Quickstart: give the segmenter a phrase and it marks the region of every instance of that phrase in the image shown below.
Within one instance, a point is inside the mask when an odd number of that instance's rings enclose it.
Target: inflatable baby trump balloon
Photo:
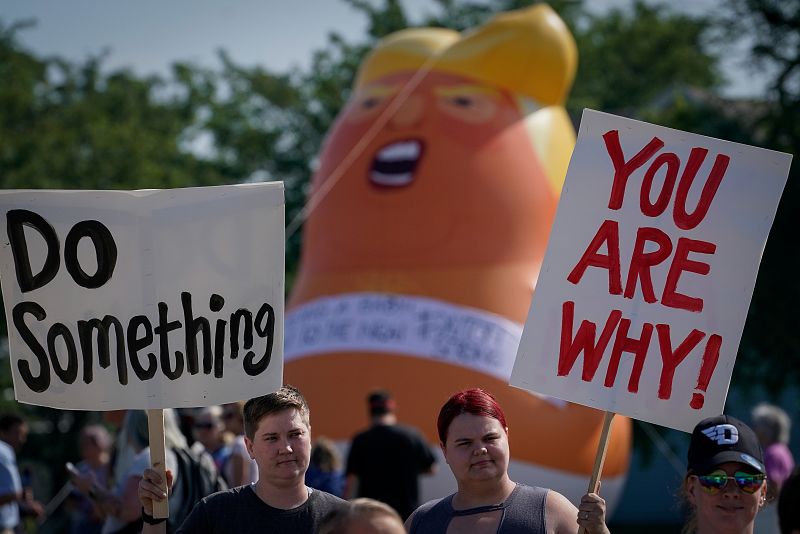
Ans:
[[[315,432],[345,443],[367,424],[365,398],[378,386],[394,392],[400,420],[421,428],[434,446],[438,443],[434,424],[440,407],[451,394],[466,387],[483,387],[497,396],[511,426],[512,479],[556,489],[576,501],[586,491],[602,423],[602,412],[538,396],[507,386],[576,134],[562,105],[574,75],[577,51],[567,27],[547,5],[540,5],[499,15],[481,27],[463,34],[441,28],[409,29],[385,37],[361,64],[352,97],[326,138],[308,202],[300,269],[290,299],[285,324],[285,380],[301,388],[312,406]],[[630,421],[616,418],[603,475],[603,495],[611,504],[620,491],[630,450]],[[423,478],[423,497],[440,497],[456,487],[448,469],[440,469],[436,478]]]

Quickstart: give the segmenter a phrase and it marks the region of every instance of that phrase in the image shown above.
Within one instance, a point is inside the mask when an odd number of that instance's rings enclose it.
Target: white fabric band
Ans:
[[[285,316],[285,361],[289,361],[307,356],[332,352],[381,352],[411,355],[459,365],[486,373],[505,381],[509,380],[522,332],[522,325],[491,313],[471,308],[457,306],[433,299],[376,293],[355,293],[317,299],[293,309]]]

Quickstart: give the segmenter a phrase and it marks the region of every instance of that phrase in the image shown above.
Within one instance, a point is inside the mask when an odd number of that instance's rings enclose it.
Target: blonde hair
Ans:
[[[752,425],[753,429],[757,431],[766,431],[770,443],[779,443],[788,444],[790,435],[791,425],[791,421],[787,413],[781,407],[766,403],[761,403],[754,407],[751,413]]]
[[[390,506],[382,502],[373,499],[365,498],[358,498],[348,502],[346,507],[339,508],[329,513],[323,520],[318,530],[318,534],[347,534],[350,526],[353,522],[362,519],[377,517],[383,517],[395,519],[398,527],[403,528],[403,522],[399,514]]]

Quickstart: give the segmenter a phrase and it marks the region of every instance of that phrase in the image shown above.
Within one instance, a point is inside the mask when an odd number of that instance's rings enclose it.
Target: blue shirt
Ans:
[[[342,497],[344,492],[344,484],[345,480],[343,471],[323,471],[314,465],[309,465],[305,474],[305,482],[307,486],[332,494],[338,497]]]
[[[16,456],[14,450],[6,443],[0,440],[0,495],[17,494],[22,493],[22,487],[19,472],[16,463]],[[0,506],[0,528],[15,528],[19,523],[20,518],[18,505],[16,501],[13,501],[4,505]]]

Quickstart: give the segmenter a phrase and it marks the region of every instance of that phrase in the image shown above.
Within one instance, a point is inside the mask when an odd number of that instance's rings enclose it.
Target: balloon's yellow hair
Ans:
[[[554,190],[560,192],[575,139],[574,130],[562,106],[573,81],[577,64],[577,47],[569,30],[556,13],[546,4],[538,4],[531,7],[499,14],[480,27],[463,33],[441,28],[411,28],[394,33],[381,40],[361,64],[354,86],[356,91],[388,75],[425,68],[463,76],[487,85],[504,89],[517,96],[520,108],[527,117],[526,125]]]
[[[562,104],[572,83],[577,65],[577,50],[573,37],[564,23],[550,7],[544,4],[538,4],[532,7],[499,14],[480,27],[460,34],[452,30],[437,28],[411,28],[394,33],[382,40],[365,59],[358,73],[355,84],[357,89],[391,73],[419,69],[433,57],[433,69],[469,77],[493,86],[498,86],[533,100],[542,106]]]

